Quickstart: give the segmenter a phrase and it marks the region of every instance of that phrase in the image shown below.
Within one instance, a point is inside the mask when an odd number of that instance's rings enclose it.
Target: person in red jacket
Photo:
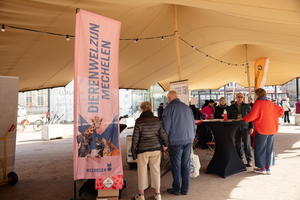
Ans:
[[[259,88],[255,90],[255,100],[256,100],[250,113],[243,118],[245,122],[253,121],[254,126],[256,131],[255,135],[254,144],[254,149],[255,165],[259,168],[254,168],[254,172],[265,174],[271,174],[270,167],[275,164],[274,143],[274,136],[278,131],[278,118],[282,116],[284,112],[283,108],[267,100],[266,92],[263,88]]]

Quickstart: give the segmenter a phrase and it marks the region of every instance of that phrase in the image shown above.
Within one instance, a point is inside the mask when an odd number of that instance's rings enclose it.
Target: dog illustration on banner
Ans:
[[[103,118],[100,119],[99,116],[95,116],[95,118],[90,120],[94,123],[86,129],[82,134],[78,135],[77,134],[78,152],[78,157],[86,157],[86,156],[89,152],[88,145],[90,145],[93,140],[93,139],[92,135],[95,131],[100,129],[100,126],[102,122]]]
[[[111,142],[111,147],[112,151],[111,152],[111,156],[116,156],[120,155],[120,150],[118,150]]]

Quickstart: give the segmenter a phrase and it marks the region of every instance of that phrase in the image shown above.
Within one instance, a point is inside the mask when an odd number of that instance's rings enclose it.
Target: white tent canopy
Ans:
[[[164,89],[169,90],[169,82],[178,81],[177,61],[175,40],[174,17],[174,5],[177,5],[177,12],[179,43],[182,79],[189,79],[189,90],[198,89],[215,89],[233,81],[247,87],[246,63],[248,58],[250,69],[251,86],[254,86],[254,64],[257,59],[263,57],[268,57],[270,61],[266,85],[280,85],[300,75],[300,1],[296,0],[274,1],[269,0],[265,1],[254,0],[250,1],[228,0],[207,1],[203,0],[176,0],[170,1],[154,0],[109,0],[69,0],[65,1],[57,0],[2,0],[0,4],[0,25],[5,24],[5,32],[0,32],[0,76],[20,76],[20,91],[53,87],[65,85],[73,79],[74,73],[74,40],[76,7],[122,22],[121,29],[119,72],[119,80],[120,88],[134,88],[147,89],[152,85],[158,82]],[[37,32],[31,30],[60,34],[56,35]],[[70,42],[65,41],[67,33],[70,37]],[[137,37],[139,42],[134,42]]]

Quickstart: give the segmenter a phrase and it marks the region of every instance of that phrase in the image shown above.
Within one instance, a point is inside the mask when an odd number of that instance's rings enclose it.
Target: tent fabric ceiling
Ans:
[[[72,80],[74,75],[74,37],[67,42],[65,36],[60,36],[11,28],[11,26],[72,36],[75,35],[75,12],[77,7],[121,22],[121,39],[131,39],[140,38],[137,43],[132,40],[120,40],[119,77],[120,88],[148,89],[152,85],[158,82],[164,89],[169,90],[169,82],[178,81],[177,62],[175,40],[175,36],[165,37],[163,41],[159,38],[155,39],[143,40],[143,38],[154,37],[174,34],[174,12],[173,5],[177,5],[178,32],[180,36],[179,44],[182,73],[182,79],[189,79],[189,90],[202,89],[217,89],[228,83],[233,81],[247,87],[247,79],[246,68],[242,65],[249,61],[251,86],[254,86],[254,64],[257,59],[263,57],[269,57],[270,61],[266,85],[280,85],[300,75],[300,0],[268,1],[254,0],[250,1],[228,0],[217,0],[213,1],[201,0],[90,0],[1,0],[0,5],[0,24],[6,25],[6,32],[0,32],[0,56],[1,60],[0,71],[0,76],[16,76],[20,78],[19,90],[23,91],[63,86]],[[205,53],[205,55],[190,47],[191,45]],[[216,59],[206,58],[206,54]],[[220,60],[226,62],[221,64]],[[226,63],[231,63],[229,67]],[[239,64],[236,68],[235,64]]]

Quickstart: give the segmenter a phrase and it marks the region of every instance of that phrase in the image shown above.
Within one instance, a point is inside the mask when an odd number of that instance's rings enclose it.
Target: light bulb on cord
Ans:
[[[135,41],[137,44],[138,40],[138,39],[136,39]]]
[[[206,58],[208,58],[208,55],[206,55]]]
[[[4,32],[5,32],[5,26],[6,25],[2,24],[1,31]]]
[[[161,40],[164,40],[164,37],[162,35]]]
[[[69,41],[70,40],[69,35],[66,35],[66,40]]]

